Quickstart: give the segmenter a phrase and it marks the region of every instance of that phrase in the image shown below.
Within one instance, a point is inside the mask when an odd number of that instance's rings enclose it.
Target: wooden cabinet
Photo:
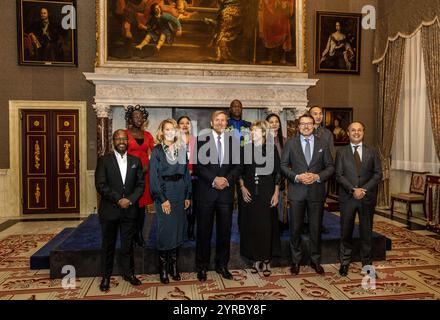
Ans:
[[[426,179],[427,187],[426,199],[427,215],[427,228],[440,234],[440,175],[427,175],[427,181]]]

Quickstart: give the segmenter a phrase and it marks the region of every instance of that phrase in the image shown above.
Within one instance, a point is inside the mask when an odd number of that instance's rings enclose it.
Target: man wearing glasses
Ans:
[[[134,268],[133,241],[136,230],[136,225],[138,213],[137,202],[144,190],[145,184],[144,176],[141,163],[139,158],[128,155],[127,150],[128,138],[125,130],[117,130],[113,135],[113,139],[114,151],[98,159],[98,163],[95,173],[95,184],[97,191],[101,197],[98,211],[102,235],[101,255],[102,269],[102,279],[99,289],[104,292],[108,291],[110,287],[110,278],[112,274],[118,229],[120,232],[121,244],[120,255],[120,259],[123,279],[135,286],[140,285],[141,281],[134,276]]]
[[[295,275],[299,274],[301,261],[303,257],[303,253],[301,249],[301,237],[304,221],[305,212],[307,211],[309,219],[310,236],[311,266],[318,274],[323,274],[324,270],[321,265],[321,241],[322,213],[324,209],[325,193],[325,183],[333,174],[335,169],[331,153],[327,144],[313,135],[315,121],[310,115],[304,115],[299,118],[299,130],[300,134],[287,142],[282,155],[281,164],[281,169],[283,173],[289,181],[288,196],[291,204],[290,209],[290,231],[291,235],[290,244],[292,259],[291,273]]]

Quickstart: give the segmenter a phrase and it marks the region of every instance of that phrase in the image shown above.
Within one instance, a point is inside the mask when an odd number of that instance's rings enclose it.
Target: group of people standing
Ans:
[[[251,272],[271,276],[270,259],[281,254],[279,223],[283,214],[283,191],[288,181],[290,245],[292,262],[291,273],[299,274],[303,254],[300,240],[306,215],[310,234],[311,265],[319,275],[324,273],[321,263],[321,233],[327,182],[333,175],[335,170],[332,134],[322,126],[322,111],[320,107],[312,107],[309,113],[299,118],[299,135],[289,140],[283,137],[280,117],[274,114],[268,116],[265,121],[247,122],[242,119],[242,103],[235,99],[230,106],[229,115],[223,111],[214,111],[211,116],[211,129],[204,131],[197,137],[191,136],[191,119],[187,116],[162,121],[157,131],[155,142],[143,126],[148,117],[147,111],[139,106],[129,108],[126,116],[130,129],[116,131],[113,136],[114,151],[99,159],[95,175],[96,187],[101,197],[99,212],[103,235],[102,250],[103,276],[100,286],[101,291],[109,290],[118,228],[121,234],[121,264],[124,279],[134,285],[142,284],[134,275],[133,243],[144,245],[142,234],[145,215],[145,206],[154,202],[155,212],[156,244],[160,279],[162,283],[169,283],[169,277],[176,281],[181,280],[178,268],[179,248],[186,239],[194,239],[194,226],[196,221],[196,262],[197,278],[202,282],[207,280],[207,272],[210,265],[212,232],[215,220],[216,235],[215,271],[231,281],[233,277],[228,268],[234,200],[236,193],[238,202],[240,239],[240,253],[252,262]],[[360,217],[361,249],[362,265],[371,265],[371,246],[372,224],[378,183],[381,179],[380,162],[376,150],[362,144],[365,127],[361,122],[353,122],[348,129],[351,144],[337,151],[336,160],[336,178],[340,188],[341,216],[341,276],[347,276],[353,245],[352,236],[356,212]],[[250,140],[244,137],[249,132]]]

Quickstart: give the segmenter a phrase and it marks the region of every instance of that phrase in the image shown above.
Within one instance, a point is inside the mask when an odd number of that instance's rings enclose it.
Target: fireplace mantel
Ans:
[[[160,74],[156,68],[150,71],[135,69],[97,68],[97,72],[84,74],[87,79],[96,85],[95,104],[120,105],[140,104],[153,107],[185,107],[226,108],[232,99],[240,99],[246,108],[271,108],[275,107],[280,109],[289,108],[305,109],[308,103],[307,94],[307,89],[316,85],[317,80],[307,78],[307,74],[301,73],[281,73],[275,77],[273,72],[269,74],[258,72],[253,73],[237,71],[222,71],[217,73],[193,70],[179,70],[173,74]]]
[[[170,108],[174,107],[185,108],[226,108],[234,98],[242,101],[245,108],[257,109],[262,108],[278,113],[290,109],[295,109],[295,114],[300,114],[306,111],[308,103],[307,91],[310,87],[315,86],[318,80],[308,78],[308,74],[292,71],[285,67],[212,65],[208,68],[195,65],[173,64],[155,64],[148,68],[125,64],[125,66],[117,65],[110,67],[96,67],[94,73],[84,73],[86,79],[94,84],[96,89],[94,109],[98,118],[98,154],[103,154],[109,149],[107,140],[109,128],[108,118],[112,116],[112,106],[124,106],[139,104],[154,108]]]

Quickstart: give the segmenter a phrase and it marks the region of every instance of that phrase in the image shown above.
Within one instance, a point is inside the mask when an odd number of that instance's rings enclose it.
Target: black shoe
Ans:
[[[169,273],[174,281],[180,281],[181,279],[181,277],[179,273],[177,265],[178,249],[176,248],[171,250],[170,250],[168,254],[169,254],[169,259],[168,263],[169,269]]]
[[[339,274],[343,277],[346,277],[348,274],[349,269],[349,265],[348,264],[346,265],[341,265],[339,270]]]
[[[199,281],[203,282],[207,280],[207,271],[203,269],[197,272],[197,277]]]
[[[109,291],[110,285],[110,277],[103,277],[99,287],[100,291],[105,292]]]
[[[314,269],[316,273],[321,275],[325,273],[325,271],[321,265],[320,264],[316,264],[312,262],[310,265],[312,269],[313,268]]]
[[[223,268],[216,268],[216,271],[219,275],[220,273],[222,277],[229,280],[233,280],[233,276],[228,270],[226,267],[221,267]]]
[[[132,274],[133,275],[125,275],[124,274],[123,279],[128,282],[132,285],[134,286],[138,286],[142,284],[142,282],[137,278],[136,277],[136,276]]]
[[[166,284],[170,283],[169,282],[168,273],[168,252],[166,251],[159,251],[159,274],[161,283]]]
[[[321,233],[324,234],[329,234],[330,233],[329,229],[327,229],[323,224],[321,228]]]
[[[299,264],[295,264],[291,266],[290,271],[292,274],[293,275],[298,275],[300,271],[300,266]]]

